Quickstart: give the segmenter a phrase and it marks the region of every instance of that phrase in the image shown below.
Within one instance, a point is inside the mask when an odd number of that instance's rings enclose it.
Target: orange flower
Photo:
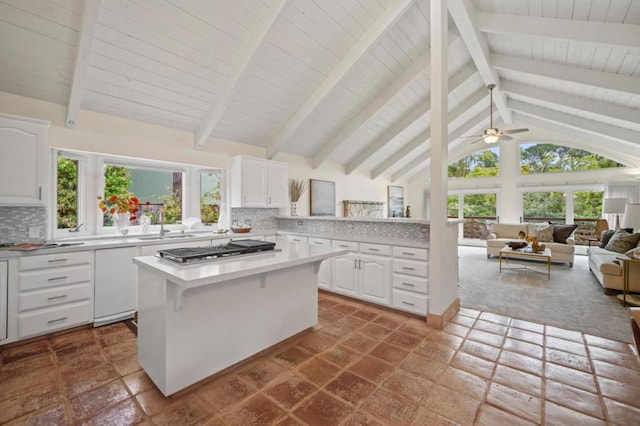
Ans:
[[[139,210],[140,200],[132,194],[125,195],[112,195],[108,197],[96,196],[99,201],[98,206],[104,213],[108,210],[110,214],[119,213],[124,213],[128,212],[132,215],[131,220],[136,219],[136,214]],[[150,202],[145,203],[150,205]]]

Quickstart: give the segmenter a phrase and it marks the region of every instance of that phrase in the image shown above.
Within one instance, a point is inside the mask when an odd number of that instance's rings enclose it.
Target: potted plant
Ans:
[[[301,196],[307,188],[307,181],[300,179],[293,179],[293,178],[289,180],[289,193],[291,204],[291,216],[297,216],[297,208],[298,202]]]

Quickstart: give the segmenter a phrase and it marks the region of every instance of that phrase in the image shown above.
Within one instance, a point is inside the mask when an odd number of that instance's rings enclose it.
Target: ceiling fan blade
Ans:
[[[506,130],[501,133],[505,134],[512,134],[526,132],[530,130],[527,128],[519,128],[521,129],[516,129]]]
[[[478,142],[483,141],[483,138],[481,137],[471,142],[471,144],[474,144]]]
[[[505,141],[513,140],[513,138],[504,134],[499,137],[500,140]]]
[[[480,138],[484,136],[485,135],[470,135],[466,136],[461,136],[458,138]]]

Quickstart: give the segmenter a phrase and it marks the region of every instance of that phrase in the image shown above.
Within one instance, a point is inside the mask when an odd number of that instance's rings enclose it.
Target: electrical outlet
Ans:
[[[30,226],[28,232],[29,238],[39,238],[40,236],[40,227],[38,226]]]

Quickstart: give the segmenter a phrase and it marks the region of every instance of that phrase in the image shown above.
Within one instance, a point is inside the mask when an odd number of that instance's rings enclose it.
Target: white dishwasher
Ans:
[[[137,310],[137,268],[132,259],[139,255],[139,247],[134,246],[118,248],[95,250],[95,263],[94,326],[100,326],[134,317]]]

